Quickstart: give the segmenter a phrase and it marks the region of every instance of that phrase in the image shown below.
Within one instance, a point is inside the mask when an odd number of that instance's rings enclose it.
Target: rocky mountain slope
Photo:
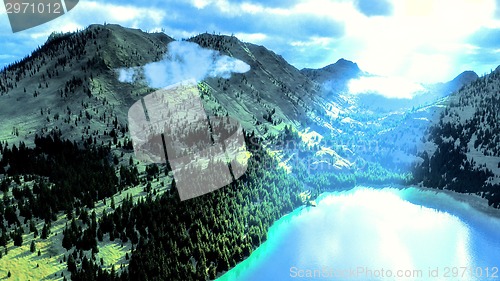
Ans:
[[[473,71],[465,71],[449,82],[427,85],[423,85],[424,89],[411,99],[400,99],[388,98],[376,93],[353,94],[349,92],[348,83],[353,79],[357,79],[361,77],[374,77],[368,73],[362,71],[355,63],[341,59],[336,63],[321,69],[303,69],[302,72],[321,85],[327,105],[327,109],[320,122],[328,128],[327,132],[319,130],[326,135],[330,134],[334,138],[337,149],[348,148],[351,153],[340,153],[352,162],[357,164],[357,169],[364,167],[366,161],[372,161],[388,168],[407,172],[416,159],[417,147],[422,147],[421,139],[427,129],[438,119],[440,111],[447,106],[447,96],[479,78]]]
[[[429,129],[424,137],[424,144],[421,148],[419,155],[423,160],[415,167],[415,180],[426,186],[448,189],[460,192],[477,194],[488,199],[491,205],[500,206],[500,129],[499,125],[500,85],[500,66],[495,71],[470,83],[459,91],[450,96],[436,121]]]
[[[235,117],[255,140],[247,141],[247,146],[262,157],[252,159],[248,169],[248,174],[221,191],[181,204],[175,194],[176,185],[167,165],[145,165],[133,157],[132,143],[129,136],[127,114],[130,106],[155,89],[145,83],[130,83],[119,79],[121,70],[140,67],[172,56],[168,45],[175,40],[163,33],[147,33],[114,25],[93,25],[79,32],[51,35],[47,42],[26,58],[7,67],[0,72],[0,183],[4,200],[0,207],[0,245],[12,252],[0,258],[1,271],[10,270],[17,279],[60,279],[67,278],[91,280],[98,274],[102,280],[115,280],[118,271],[126,281],[128,271],[132,279],[152,273],[146,268],[160,261],[167,270],[161,277],[181,276],[214,277],[233,266],[262,242],[271,223],[302,203],[298,195],[303,186],[296,178],[276,168],[279,151],[270,152],[263,149],[260,136],[271,142],[281,131],[296,132],[313,123],[313,118],[322,108],[321,88],[281,57],[261,46],[242,42],[235,37],[204,34],[186,40],[218,52],[212,54],[237,59],[251,66],[249,71],[229,77],[210,77],[197,82],[207,114]],[[202,241],[212,241],[206,246],[191,244],[201,255],[185,256],[184,235],[188,227]],[[249,233],[236,240],[234,231],[217,231],[215,217],[229,223],[223,229],[244,229]],[[157,212],[159,207],[168,209],[159,216],[143,215],[149,212]],[[249,221],[244,222],[243,210],[256,214]],[[38,255],[26,254],[28,248],[40,247]],[[195,273],[190,266],[194,258],[201,269]],[[29,271],[37,261],[43,269],[35,272]],[[237,249],[223,242],[232,240],[241,245]],[[270,182],[280,183],[280,187],[268,190]],[[160,242],[168,228],[168,243]],[[214,205],[222,215],[213,217]],[[164,249],[157,251],[164,244],[172,253]],[[180,229],[174,230],[171,225],[178,225]],[[260,194],[268,194],[256,201]]]
[[[115,25],[92,25],[79,32],[51,35],[47,42],[24,59],[7,67],[0,72],[0,172],[0,185],[4,200],[0,207],[0,244],[12,252],[0,259],[0,272],[11,270],[17,279],[54,279],[66,277],[87,261],[84,256],[95,258],[101,258],[100,268],[111,271],[117,266],[128,265],[132,242],[137,246],[136,231],[106,229],[105,212],[113,214],[116,208],[132,208],[134,203],[141,204],[142,208],[155,208],[151,201],[165,194],[169,203],[176,202],[171,192],[172,178],[165,165],[145,165],[133,157],[132,143],[129,136],[127,114],[130,106],[146,95],[156,90],[143,83],[119,82],[120,69],[143,66],[169,56],[168,46],[174,39],[162,33],[148,33]],[[233,74],[230,78],[218,77],[197,81],[207,113],[222,116],[228,115],[240,121],[244,129],[257,137],[271,138],[285,127],[303,129],[311,119],[316,104],[322,104],[316,94],[320,88],[282,58],[264,47],[242,42],[235,37],[202,34],[188,40],[225,55],[242,61],[251,66],[245,74]],[[263,239],[267,228],[251,229],[254,240],[245,242],[247,254]],[[281,188],[274,199],[286,197],[293,199],[292,204],[301,204],[295,199],[301,185],[295,180],[294,193]],[[241,180],[248,192],[255,192],[267,185],[255,184]],[[33,257],[25,253],[32,242],[42,251]],[[283,215],[291,206],[276,201],[270,205],[278,206]],[[187,216],[195,209],[181,205],[175,209]],[[228,270],[211,266],[211,276],[215,277],[217,271]],[[37,262],[42,265],[38,272],[30,272]],[[116,236],[121,238],[122,248],[113,242]],[[256,163],[250,169],[265,170]],[[211,261],[217,260],[221,255],[212,254]],[[214,200],[226,200],[220,193]],[[179,257],[171,257],[172,263],[178,263]],[[261,178],[255,175],[251,181],[259,182]],[[223,239],[217,235],[212,235],[210,239]],[[286,175],[281,175],[280,181],[285,181]],[[197,205],[209,204],[210,199]],[[213,247],[224,248],[213,242]],[[142,203],[147,196],[149,204]],[[141,236],[147,237],[143,228]],[[42,237],[37,236],[37,231],[42,232]],[[245,202],[239,201],[239,209]],[[10,259],[21,255],[22,259]],[[273,170],[277,175],[283,171]],[[232,257],[229,264],[235,265]],[[129,221],[132,228],[135,222]],[[225,232],[220,235],[233,235]]]

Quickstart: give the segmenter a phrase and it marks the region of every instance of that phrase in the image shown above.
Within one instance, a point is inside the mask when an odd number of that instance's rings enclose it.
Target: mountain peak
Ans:
[[[332,64],[326,66],[320,69],[311,69],[305,68],[301,70],[303,74],[316,82],[322,84],[326,83],[331,82],[335,84],[344,85],[349,80],[354,78],[359,77],[362,72],[356,63],[342,58],[336,62]]]
[[[331,73],[332,74],[340,74],[350,76],[358,76],[361,71],[356,63],[350,61],[343,58],[340,58],[336,63],[328,65],[322,69],[324,70]]]
[[[435,93],[437,97],[442,97],[447,96],[459,90],[463,86],[468,84],[474,81],[480,77],[473,71],[468,70],[461,73],[452,80],[444,83],[439,83],[428,86],[428,89]]]
[[[452,83],[456,83],[462,85],[468,84],[469,83],[479,78],[479,76],[473,71],[467,70],[469,71],[465,71],[460,74],[451,81]]]
[[[336,63],[328,65],[323,69],[332,68],[343,68],[350,69],[358,71],[361,71],[356,63],[349,60],[347,60],[343,58],[340,58]]]

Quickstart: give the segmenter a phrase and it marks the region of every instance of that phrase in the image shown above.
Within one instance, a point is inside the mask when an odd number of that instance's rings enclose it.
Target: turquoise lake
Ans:
[[[488,215],[444,193],[413,188],[400,189],[396,188],[377,188],[357,187],[348,191],[322,194],[317,200],[317,207],[301,207],[276,222],[269,231],[268,239],[244,261],[217,279],[218,281],[235,280],[259,281],[274,280],[500,280],[500,220],[497,215]]]

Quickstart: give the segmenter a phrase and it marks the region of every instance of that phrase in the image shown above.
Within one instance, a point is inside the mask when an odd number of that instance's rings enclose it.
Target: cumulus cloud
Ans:
[[[368,16],[386,16],[392,14],[393,9],[392,5],[389,1],[385,0],[355,0],[354,2],[357,9],[365,15]]]
[[[180,82],[187,80],[193,80],[200,81],[208,77],[215,77],[230,78],[233,73],[244,73],[250,70],[250,66],[244,62],[221,54],[217,51],[202,48],[198,44],[184,41],[175,41],[168,44],[168,51],[165,56],[161,61],[147,64],[144,66],[124,69],[120,69],[118,79],[122,82],[146,82],[150,87],[157,88],[162,88]]]
[[[403,78],[393,77],[362,77],[358,79],[354,79],[350,80],[348,86],[350,93],[355,94],[378,94],[383,96],[387,98],[410,99],[418,92],[424,90],[423,86],[419,84],[415,83]]]

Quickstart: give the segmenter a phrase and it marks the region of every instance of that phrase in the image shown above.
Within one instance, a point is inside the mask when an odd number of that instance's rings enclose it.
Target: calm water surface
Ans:
[[[358,187],[349,191],[322,194],[317,201],[318,207],[302,207],[276,222],[269,231],[268,240],[244,261],[218,279],[219,281],[234,280],[413,280],[500,280],[500,219],[480,212],[463,202],[459,202],[446,194],[420,190],[415,188],[401,189],[392,188],[376,189]]]

